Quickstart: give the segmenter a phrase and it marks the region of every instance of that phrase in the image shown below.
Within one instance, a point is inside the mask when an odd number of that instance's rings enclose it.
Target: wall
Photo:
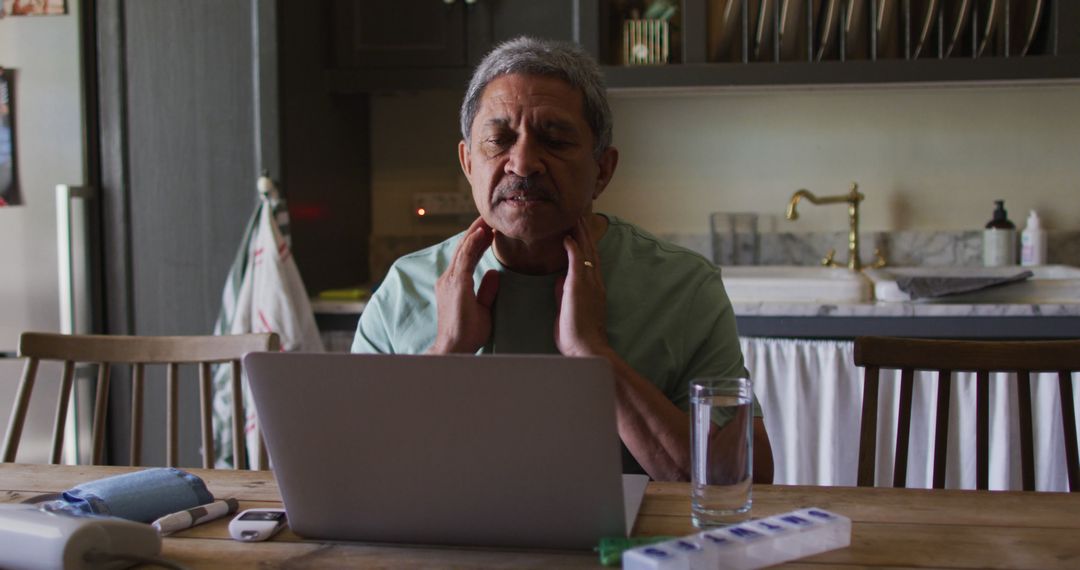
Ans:
[[[1012,219],[1020,226],[1031,207],[1040,210],[1048,228],[1080,230],[1080,161],[1076,161],[1076,141],[1080,140],[1080,85],[1031,87],[884,89],[743,93],[665,98],[616,98],[616,142],[624,156],[613,190],[601,198],[600,208],[625,214],[657,232],[708,230],[706,212],[722,210],[771,212],[781,216],[793,191],[805,187],[819,195],[844,193],[855,180],[867,197],[862,209],[862,228],[869,230],[933,230],[981,228],[990,217],[994,199],[1005,199]],[[791,231],[843,229],[847,219],[840,207],[803,206],[800,220],[780,224]]]
[[[371,99],[371,168],[373,221],[372,232],[374,236],[446,234],[465,227],[452,223],[442,223],[428,219],[421,220],[412,214],[411,194],[422,192],[451,192],[467,187],[467,182],[458,182],[463,178],[457,156],[457,143],[461,139],[458,127],[458,110],[463,94],[455,92],[427,91],[426,92],[376,96]]]
[[[81,185],[85,178],[80,66],[79,0],[68,0],[68,14],[63,16],[0,18],[0,66],[15,69],[16,157],[23,205],[0,209],[0,241],[3,251],[0,261],[0,351],[15,351],[20,333],[25,330],[58,330],[59,324],[56,230],[55,185],[62,183]],[[55,400],[34,398],[18,459],[22,461],[43,461],[50,431],[48,418]],[[13,359],[0,359],[0,428],[5,427],[23,362]],[[37,388],[52,395],[58,386],[59,370],[43,366]]]
[[[59,327],[55,211],[55,185],[62,183],[80,185],[85,178],[83,147],[79,35],[76,0],[68,0],[68,15],[43,17],[12,17],[0,19],[0,66],[15,69],[16,142],[17,166],[23,202],[21,207],[0,208],[0,242],[3,246],[3,256],[0,262],[0,350],[15,349],[20,331],[30,328],[53,330]]]
[[[782,217],[788,198],[802,186],[820,195],[844,193],[855,180],[866,195],[861,226],[868,230],[957,230],[981,228],[991,215],[993,199],[1005,199],[1012,219],[1021,226],[1029,208],[1038,208],[1048,228],[1080,230],[1080,161],[1076,160],[1076,141],[1080,141],[1080,85],[844,88],[652,95],[613,94],[616,145],[622,154],[613,183],[598,202],[598,209],[626,217],[657,233],[707,233],[709,211],[765,211]],[[461,96],[455,93],[422,93],[378,97],[373,100],[373,203],[376,235],[450,232],[442,225],[416,222],[409,215],[408,198],[413,192],[453,190],[457,186],[456,115]],[[798,222],[780,221],[780,229],[788,231],[842,230],[847,220],[840,206],[803,206]]]

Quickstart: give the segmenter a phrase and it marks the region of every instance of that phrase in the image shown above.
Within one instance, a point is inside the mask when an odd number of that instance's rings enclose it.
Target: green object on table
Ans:
[[[370,290],[366,288],[358,287],[356,288],[334,289],[321,291],[317,296],[319,300],[336,301],[355,301],[367,299],[370,295]]]
[[[616,566],[620,564],[623,551],[643,545],[666,541],[674,537],[666,536],[653,536],[651,537],[605,537],[601,539],[598,545],[595,549],[599,554],[601,564],[608,566]]]

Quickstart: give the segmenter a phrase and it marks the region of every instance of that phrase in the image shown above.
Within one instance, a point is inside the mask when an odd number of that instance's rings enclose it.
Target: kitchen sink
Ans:
[[[774,302],[841,303],[867,302],[872,300],[872,290],[870,282],[860,274],[847,269],[815,266],[729,266],[722,268],[722,279],[729,297],[733,303]]]
[[[873,295],[879,301],[892,302],[941,303],[1005,303],[1040,304],[1080,303],[1080,268],[1062,265],[1045,265],[1029,267],[888,267],[877,269],[867,269],[863,272],[873,282]],[[909,294],[899,289],[897,280],[906,277],[974,278],[993,277],[1007,277],[1026,270],[1031,270],[1034,275],[1027,280],[970,292],[942,297],[912,300]]]

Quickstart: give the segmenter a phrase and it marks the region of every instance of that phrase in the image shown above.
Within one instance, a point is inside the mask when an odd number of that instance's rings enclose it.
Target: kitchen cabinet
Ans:
[[[399,87],[413,77],[416,86],[464,85],[470,71],[495,44],[523,34],[561,40],[575,40],[576,0],[547,0],[541,3],[530,0],[401,0],[394,2],[375,0],[335,0],[332,6],[335,67],[343,81],[352,80],[353,89],[364,90]]]
[[[334,25],[335,53],[338,65],[342,67],[444,67],[463,66],[466,62],[466,11],[474,11],[463,0],[449,3],[439,0],[400,0],[393,2],[374,0],[339,0],[334,3]]]
[[[969,9],[962,26],[955,10],[959,3],[906,0],[718,0],[683,0],[672,26],[673,61],[664,65],[622,66],[620,60],[622,19],[629,6],[645,4],[644,0],[566,0],[556,3],[519,0],[478,0],[470,6],[459,0],[447,6],[440,0],[413,0],[422,10],[401,25],[409,29],[391,37],[394,26],[378,33],[396,50],[382,50],[371,38],[375,24],[364,18],[363,7],[379,3],[359,0],[339,0],[343,16],[337,20],[339,62],[326,73],[327,89],[339,93],[359,93],[403,89],[458,88],[469,78],[470,68],[493,42],[524,33],[577,41],[600,60],[611,90],[653,90],[767,86],[1038,81],[1080,78],[1080,2],[1062,0],[965,1]],[[1010,18],[1012,40],[1006,39],[1003,16],[994,32],[987,34],[990,10],[1004,10],[1007,5],[1015,12],[1040,10],[1029,54],[1019,57],[1016,37],[1025,35],[1029,24],[1019,15]],[[782,8],[816,14],[816,18],[803,18],[805,30],[792,26],[807,47],[783,50],[793,34],[779,35]],[[717,52],[717,13],[733,5],[741,19],[729,27],[737,31],[726,40],[734,46],[725,53]],[[890,14],[891,27],[873,25],[840,27],[836,22],[879,21],[881,14]],[[917,50],[928,5],[938,6],[921,49]],[[826,21],[834,22],[827,49],[821,49]],[[758,29],[762,29],[759,59],[752,55]],[[836,6],[831,18],[824,18],[823,8]],[[764,21],[757,19],[759,5],[766,5]],[[412,40],[425,28],[432,36]],[[978,55],[986,36],[988,48]],[[847,10],[861,10],[848,17]]]

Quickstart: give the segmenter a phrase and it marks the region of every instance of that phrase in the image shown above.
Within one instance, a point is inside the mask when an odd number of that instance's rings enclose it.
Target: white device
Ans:
[[[26,504],[2,504],[0,508],[0,568],[12,570],[29,570],[62,568],[70,570],[111,569],[127,568],[141,562],[128,557],[144,558],[157,556],[161,550],[161,538],[150,525],[117,518],[92,515],[74,515],[67,512],[54,512]]]
[[[285,510],[272,508],[256,508],[243,511],[232,520],[229,525],[229,532],[233,539],[248,542],[263,541],[270,538],[284,528],[287,519]]]

